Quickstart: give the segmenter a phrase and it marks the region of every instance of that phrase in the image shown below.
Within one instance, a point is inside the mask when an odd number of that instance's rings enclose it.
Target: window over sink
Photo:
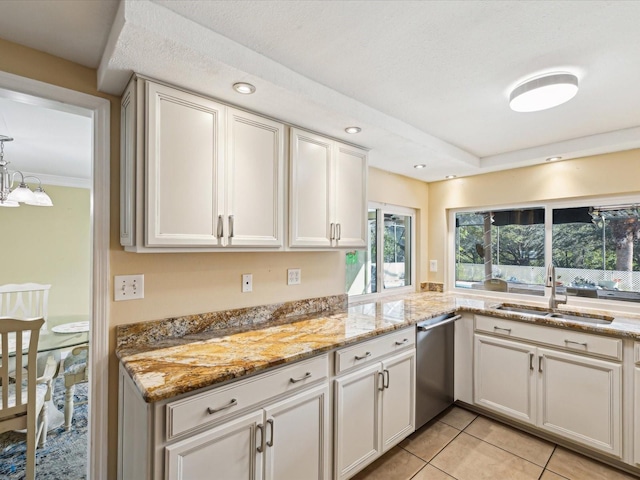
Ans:
[[[545,266],[552,262],[556,268],[557,292],[571,296],[599,299],[640,302],[640,202],[636,203],[591,200],[588,205],[564,204],[550,204],[542,206],[453,212],[454,262],[454,288],[475,289],[535,295],[545,295]]]

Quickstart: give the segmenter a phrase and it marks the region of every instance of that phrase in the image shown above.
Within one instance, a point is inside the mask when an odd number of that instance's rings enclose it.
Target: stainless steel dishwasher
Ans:
[[[416,410],[415,419],[416,430],[440,413],[453,403],[454,370],[454,322],[462,316],[449,314],[433,318],[417,324],[416,335]]]

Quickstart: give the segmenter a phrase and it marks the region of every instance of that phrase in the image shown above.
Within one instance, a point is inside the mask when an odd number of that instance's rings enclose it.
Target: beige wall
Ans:
[[[441,282],[445,279],[444,268],[447,228],[447,210],[458,208],[496,206],[539,201],[636,194],[640,192],[640,149],[564,161],[488,174],[437,182],[429,184],[429,258],[438,260],[440,267],[438,273],[430,273],[430,280]]]
[[[369,168],[368,189],[369,200],[377,202],[413,208],[417,210],[416,229],[416,284],[427,281],[428,267],[428,262],[425,254],[428,250],[428,229],[429,185],[424,182],[374,168]]]
[[[37,207],[25,205],[18,208],[0,208],[0,225],[2,225],[2,249],[4,253],[0,270],[0,284],[33,282],[52,285],[49,297],[48,314],[52,316],[71,314],[90,314],[90,190],[86,189],[51,186],[44,187],[53,201],[54,207]]]

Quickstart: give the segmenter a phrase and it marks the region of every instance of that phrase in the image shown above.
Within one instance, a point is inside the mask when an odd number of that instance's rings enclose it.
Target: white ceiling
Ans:
[[[98,88],[120,95],[132,71],[188,88],[291,123],[371,148],[371,165],[428,181],[441,180],[446,174],[469,175],[539,163],[556,154],[566,158],[640,147],[640,28],[640,2],[622,1],[307,1],[125,0],[119,5],[113,1],[74,0],[66,1],[33,0],[29,2],[5,0],[0,21],[0,36],[98,69]],[[535,75],[555,71],[572,71],[580,78],[580,92],[571,102],[543,112],[517,113],[508,109],[508,94],[515,85]],[[253,96],[239,96],[230,87],[239,80],[252,82],[258,89]],[[348,135],[342,130],[351,124],[363,127],[360,134]],[[420,162],[428,166],[421,171],[412,167]]]

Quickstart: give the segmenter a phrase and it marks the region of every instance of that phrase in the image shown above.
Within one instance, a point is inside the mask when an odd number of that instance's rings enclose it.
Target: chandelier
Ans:
[[[21,172],[16,170],[11,172],[7,169],[8,162],[4,160],[4,142],[12,141],[14,139],[4,135],[0,135],[0,207],[19,207],[21,203],[37,206],[53,206],[52,200],[45,192],[39,178],[31,175],[26,176]],[[35,191],[30,190],[26,182],[28,178],[37,181],[38,185]],[[20,175],[20,182],[17,188],[13,188],[13,186],[16,175]]]

